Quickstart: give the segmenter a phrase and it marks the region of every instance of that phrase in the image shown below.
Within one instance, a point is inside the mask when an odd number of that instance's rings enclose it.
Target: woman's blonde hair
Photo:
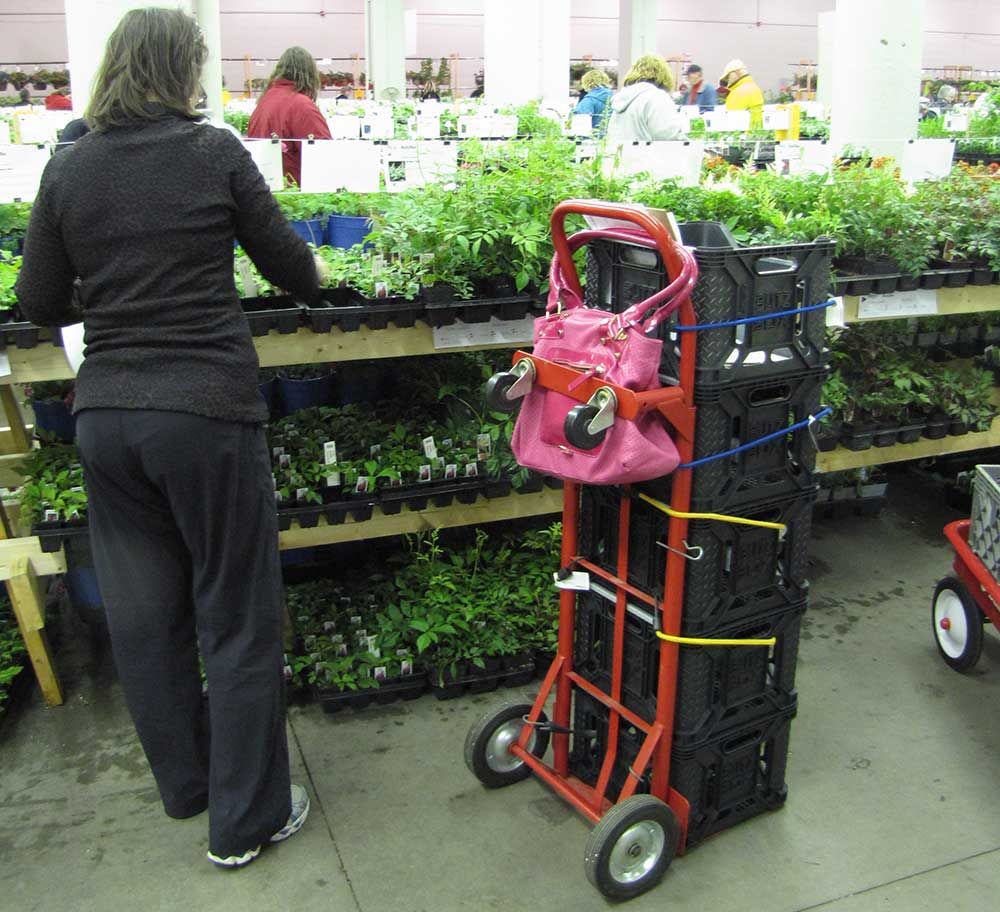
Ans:
[[[305,49],[299,46],[294,46],[285,50],[279,59],[268,84],[268,89],[276,79],[283,79],[294,83],[295,91],[306,95],[315,102],[321,85],[320,75],[313,56]]]
[[[674,78],[665,61],[657,55],[650,54],[640,57],[634,64],[624,80],[624,85],[628,86],[639,82],[648,82],[666,91],[673,91],[675,84]]]
[[[597,69],[593,69],[586,72],[581,79],[581,87],[588,92],[600,86],[610,86],[610,80],[608,76],[603,70]]]
[[[156,102],[185,117],[199,119],[193,105],[199,93],[201,71],[208,55],[200,27],[192,17],[178,9],[152,7],[130,10],[122,18],[108,40],[102,61],[95,77],[93,91],[85,116],[93,131],[104,131],[139,120],[153,120],[162,113],[149,103]]]

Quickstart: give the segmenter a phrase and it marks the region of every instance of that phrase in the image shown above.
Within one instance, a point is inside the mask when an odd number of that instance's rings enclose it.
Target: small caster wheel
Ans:
[[[582,450],[592,450],[602,443],[606,435],[606,429],[593,435],[587,428],[600,411],[596,405],[582,404],[573,407],[568,414],[564,422],[564,433],[567,440],[572,446]]]
[[[960,672],[970,671],[979,660],[983,643],[983,629],[984,615],[961,581],[954,577],[946,577],[939,582],[935,590],[932,605],[932,621],[937,646],[943,660],[953,669]]]
[[[674,857],[679,839],[679,826],[673,811],[661,800],[649,795],[635,795],[611,807],[591,832],[586,848],[584,862],[587,879],[605,896],[617,900],[633,898],[659,883]]]
[[[487,788],[498,788],[524,780],[530,776],[531,769],[524,761],[510,754],[509,749],[519,738],[525,723],[523,719],[531,710],[531,705],[526,703],[506,703],[486,714],[469,730],[464,747],[464,760],[469,769]],[[535,727],[526,745],[528,750],[537,757],[543,757],[548,745],[549,731]],[[547,723],[546,715],[541,713],[538,722]]]
[[[487,406],[490,411],[509,412],[513,411],[518,404],[516,400],[508,399],[506,394],[517,380],[517,376],[510,372],[500,372],[493,375],[486,383],[485,393]]]

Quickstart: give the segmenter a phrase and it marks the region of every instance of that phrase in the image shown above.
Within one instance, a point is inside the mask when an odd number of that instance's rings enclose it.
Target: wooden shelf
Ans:
[[[474,504],[456,504],[441,508],[432,507],[418,512],[410,512],[406,507],[397,515],[383,515],[377,507],[372,519],[358,523],[348,518],[345,523],[330,526],[321,518],[319,526],[311,528],[294,527],[279,534],[279,546],[281,550],[319,546],[357,540],[416,533],[441,528],[480,524],[549,514],[562,513],[563,490],[546,489],[541,492],[532,494],[511,494],[505,497],[490,499],[480,496]]]
[[[492,349],[511,349],[531,344],[529,339],[516,343],[506,342],[448,348],[435,348],[432,328],[419,320],[412,328],[400,329],[392,326],[379,330],[372,330],[364,326],[354,332],[347,333],[335,328],[328,333],[316,333],[301,327],[296,333],[283,335],[273,330],[265,336],[254,337],[254,341],[262,367],[420,356]],[[0,383],[17,383],[69,379],[73,376],[66,362],[62,348],[41,341],[36,347],[29,349],[7,348],[11,366],[11,376],[0,379]]]
[[[947,316],[1000,310],[1000,286],[996,285],[975,286],[967,285],[962,288],[944,288],[937,290],[938,311],[936,315]],[[860,321],[858,317],[860,298],[856,296],[844,296],[844,322],[871,322],[882,319],[899,319],[902,317],[882,317]]]
[[[961,436],[948,436],[938,440],[921,439],[914,444],[898,444],[888,447],[874,447],[861,451],[852,451],[841,447],[831,452],[817,453],[816,472],[834,472],[889,463],[920,459],[1000,446],[1000,419],[996,419],[990,431],[966,434]]]

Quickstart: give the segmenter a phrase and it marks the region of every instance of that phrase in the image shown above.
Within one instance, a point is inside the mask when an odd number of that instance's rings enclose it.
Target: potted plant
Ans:
[[[9,75],[11,86],[17,91],[19,91],[27,85],[29,81],[29,78],[27,74],[21,71],[12,71]]]
[[[51,439],[70,444],[75,438],[75,417],[72,410],[75,393],[75,381],[63,381],[35,382],[24,386],[25,404],[31,406],[34,414],[36,435],[40,438],[47,434]]]

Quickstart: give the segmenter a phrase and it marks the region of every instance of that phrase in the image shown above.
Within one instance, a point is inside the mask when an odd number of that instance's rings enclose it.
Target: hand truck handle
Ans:
[[[681,275],[685,263],[678,249],[679,245],[671,236],[666,226],[648,213],[638,208],[594,200],[584,200],[572,199],[557,204],[551,218],[551,232],[556,255],[569,289],[582,298],[583,292],[575,266],[565,228],[565,217],[571,214],[587,215],[629,221],[646,231],[655,242],[657,249],[663,258],[670,282],[676,279]]]

